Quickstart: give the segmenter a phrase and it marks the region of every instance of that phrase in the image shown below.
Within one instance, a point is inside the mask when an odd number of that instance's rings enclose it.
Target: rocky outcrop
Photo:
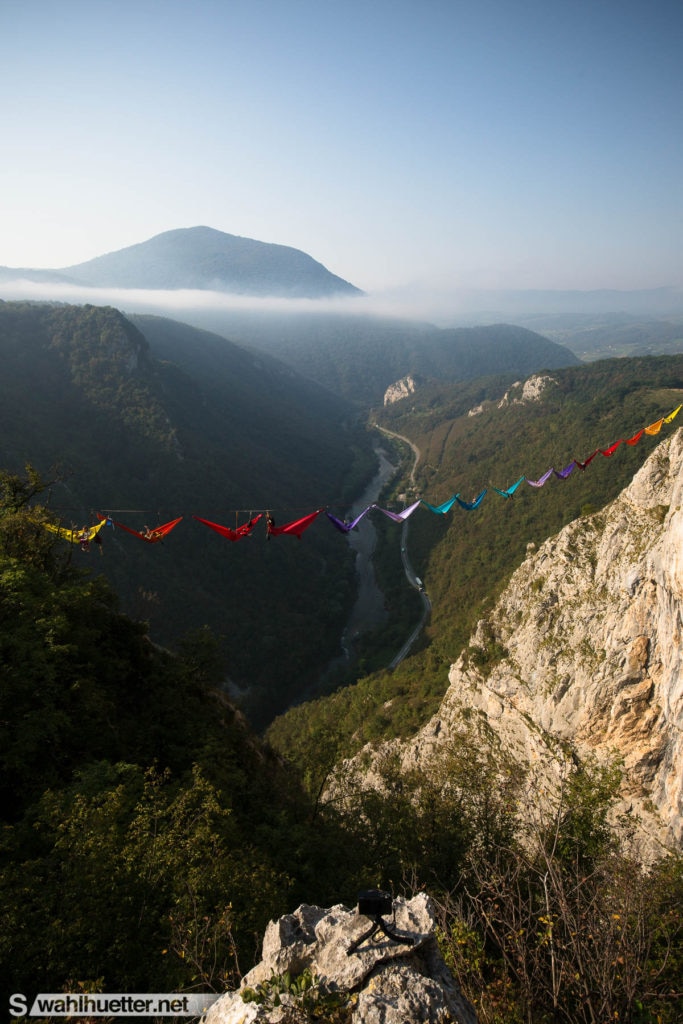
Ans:
[[[239,990],[222,996],[207,1012],[203,1024],[247,1024],[254,1021],[275,1021],[305,1020],[304,1002],[291,983],[307,973],[316,985],[320,1000],[343,996],[351,1024],[476,1024],[476,1013],[460,993],[439,952],[434,932],[435,922],[431,902],[423,893],[408,901],[399,898],[393,901],[393,920],[386,922],[395,938],[380,930],[354,948],[372,923],[364,916],[341,905],[326,909],[305,905],[269,925],[264,936],[261,962],[246,975]],[[289,974],[290,988],[272,982]],[[270,997],[277,989],[277,999]]]
[[[417,385],[415,379],[412,375],[408,375],[394,383],[387,388],[384,395],[383,402],[384,406],[390,405],[398,401],[415,393]]]
[[[572,750],[579,758],[593,754],[600,760],[621,758],[624,768],[620,810],[630,810],[639,821],[640,848],[646,857],[683,844],[683,431],[679,430],[657,447],[620,497],[599,513],[579,519],[534,550],[514,574],[491,615],[479,623],[469,645],[449,671],[450,686],[438,714],[400,751],[405,768],[423,764],[463,727],[464,717],[474,718],[512,759],[553,773],[562,760],[561,751]]]
[[[535,374],[523,382],[515,382],[505,394],[498,404],[499,409],[509,405],[526,404],[540,400],[545,390],[550,386],[557,383],[556,379],[546,375]]]

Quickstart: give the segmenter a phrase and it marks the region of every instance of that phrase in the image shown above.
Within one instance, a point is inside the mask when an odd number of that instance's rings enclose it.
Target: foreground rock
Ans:
[[[292,981],[308,972],[318,986],[322,999],[349,994],[346,1014],[334,1020],[346,1020],[354,1024],[476,1024],[476,1014],[459,990],[440,954],[434,933],[435,923],[431,902],[421,894],[411,900],[395,899],[391,931],[407,941],[398,943],[380,931],[349,953],[373,922],[341,905],[328,909],[305,905],[268,926],[263,943],[263,959],[243,980],[240,990],[228,993],[213,1005],[204,1017],[204,1024],[247,1024],[254,1021],[273,1022],[309,1020],[297,994],[278,993],[276,1006],[270,995],[275,991],[270,979],[289,973]],[[248,1001],[250,993],[260,996],[256,1001]]]

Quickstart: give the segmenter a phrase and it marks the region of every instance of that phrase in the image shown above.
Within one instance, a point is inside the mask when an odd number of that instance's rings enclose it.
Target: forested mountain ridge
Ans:
[[[125,290],[118,300],[125,311],[161,311],[170,318],[177,318],[179,306],[164,293],[183,289],[182,320],[238,343],[271,354],[318,383],[362,407],[379,403],[387,387],[408,373],[439,380],[462,380],[510,370],[519,376],[579,361],[570,349],[531,330],[506,323],[444,329],[419,321],[371,314],[350,300],[363,294],[358,288],[333,274],[306,254],[293,248],[230,235],[205,226],[167,231],[153,238],[80,264],[56,270],[15,271],[0,267],[0,280],[11,281],[20,274],[39,285],[58,285]],[[196,290],[255,297],[250,306],[192,298]],[[281,298],[276,310],[258,299]],[[311,299],[304,313],[293,299]],[[334,309],[319,300],[336,299]]]
[[[226,673],[237,685],[250,686],[260,717],[285,708],[335,655],[353,593],[353,567],[348,550],[331,529],[311,528],[303,539],[285,538],[265,544],[265,526],[235,545],[191,519],[194,514],[231,527],[268,508],[280,524],[325,504],[349,502],[374,466],[370,442],[352,407],[265,355],[254,356],[220,338],[158,318],[142,323],[153,344],[122,313],[110,308],[0,302],[0,345],[4,368],[0,384],[0,463],[15,473],[29,462],[47,477],[57,467],[49,505],[64,527],[82,527],[98,510],[140,531],[183,515],[183,521],[162,544],[151,546],[107,527],[102,559],[74,551],[74,558],[109,576],[128,612],[150,622],[152,638],[171,647],[185,631],[209,625],[221,639],[226,657]],[[310,605],[316,608],[318,629],[308,630]],[[278,671],[272,670],[276,650]]]
[[[523,557],[528,542],[537,543],[590,508],[599,509],[625,486],[657,442],[657,436],[645,436],[634,446],[622,445],[610,459],[601,455],[583,472],[577,470],[565,480],[552,479],[537,489],[524,483],[508,501],[494,491],[507,489],[522,476],[536,482],[552,466],[561,471],[575,459],[583,460],[597,448],[604,448],[673,410],[680,402],[683,386],[683,356],[607,360],[535,375],[536,387],[516,387],[512,381],[483,381],[459,388],[433,387],[383,409],[377,416],[377,422],[411,438],[421,452],[416,472],[416,488],[436,505],[458,491],[468,501],[488,488],[485,500],[476,512],[446,518],[422,516],[416,521],[411,543],[425,551],[427,562],[419,565],[429,582],[433,606],[433,627],[443,643],[442,623],[453,637],[452,616],[446,611],[456,599],[470,606],[501,585],[494,580],[496,567],[504,572]],[[423,548],[435,535],[441,538],[435,547]],[[469,625],[458,641],[465,640]]]
[[[166,231],[148,240],[82,263],[52,271],[46,270],[21,271],[29,279],[104,288],[175,290],[180,289],[209,290],[241,295],[299,298],[316,298],[340,295],[352,296],[362,294],[359,289],[333,274],[307,254],[293,247],[268,243],[229,234],[204,226]],[[13,271],[2,267],[4,277],[10,277]]]
[[[526,328],[500,322],[486,326],[440,329],[431,324],[385,317],[309,311],[305,314],[289,312],[186,310],[185,319],[230,338],[241,344],[275,356],[334,392],[365,407],[381,404],[386,388],[409,373],[432,380],[460,381],[506,372],[522,377],[539,370],[579,364],[579,359],[570,349]]]

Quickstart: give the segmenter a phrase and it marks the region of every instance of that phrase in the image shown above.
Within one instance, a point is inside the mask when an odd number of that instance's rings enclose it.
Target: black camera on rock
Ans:
[[[372,918],[385,916],[391,914],[393,909],[393,902],[391,894],[385,891],[374,889],[362,891],[358,893],[358,914]]]
[[[393,913],[393,900],[391,894],[385,891],[374,889],[358,892],[358,915],[371,918],[374,922],[370,929],[357,938],[347,950],[347,955],[354,953],[368,940],[372,938],[379,930],[393,942],[407,945],[413,945],[415,940],[412,936],[401,935],[394,931],[382,918]]]
[[[373,926],[352,942],[346,951],[347,957],[353,953],[368,939],[372,939],[377,932],[382,932],[393,942],[399,942],[403,945],[413,946],[415,939],[410,935],[399,935],[391,929],[383,919],[388,913],[393,913],[393,901],[390,893],[386,893],[381,889],[366,889],[358,894],[358,916],[373,919]]]

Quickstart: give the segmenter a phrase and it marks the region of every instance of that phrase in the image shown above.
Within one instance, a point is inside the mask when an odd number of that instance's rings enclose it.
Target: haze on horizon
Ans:
[[[485,0],[401,0],[323,5],[306,0],[231,0],[95,3],[78,0],[6,0],[0,5],[1,81],[7,102],[2,113],[0,266],[62,268],[143,241],[166,230],[203,224],[225,232],[299,248],[365,292],[390,296],[407,289],[433,296],[455,289],[612,289],[683,288],[683,136],[681,121],[683,7],[678,0],[577,2]]]

